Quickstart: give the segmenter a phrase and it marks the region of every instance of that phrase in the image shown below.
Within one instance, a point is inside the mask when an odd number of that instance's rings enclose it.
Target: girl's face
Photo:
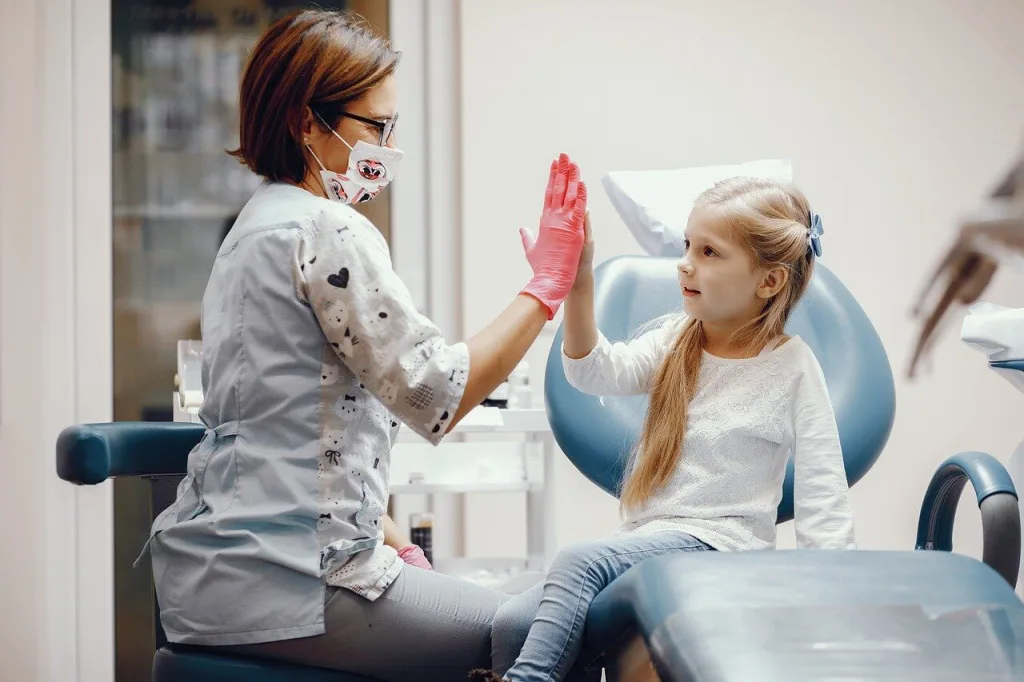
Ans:
[[[747,247],[734,239],[729,229],[712,210],[697,207],[690,214],[685,233],[685,253],[677,265],[680,286],[684,299],[684,309],[687,315],[703,322],[706,326],[728,331],[736,330],[760,315],[766,299],[777,292],[778,288],[771,286],[775,277],[757,267]]]

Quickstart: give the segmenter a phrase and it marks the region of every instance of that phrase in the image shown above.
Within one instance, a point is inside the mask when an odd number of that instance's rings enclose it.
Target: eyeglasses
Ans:
[[[342,111],[338,115],[349,118],[373,127],[379,131],[379,137],[378,146],[385,146],[393,134],[395,125],[398,119],[398,114],[385,120],[377,120]]]

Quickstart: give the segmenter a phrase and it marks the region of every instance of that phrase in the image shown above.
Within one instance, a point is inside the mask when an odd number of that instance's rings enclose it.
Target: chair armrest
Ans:
[[[204,426],[188,423],[162,422],[117,422],[77,425],[64,429],[58,437],[56,448],[56,466],[58,476],[63,480],[77,484],[94,485],[115,477],[172,475],[185,473],[189,453],[201,439],[205,431]]]
[[[1017,492],[1009,474],[1001,463],[989,454],[978,452],[965,452],[950,457],[937,469],[927,489],[920,513],[916,549],[952,551],[952,536],[957,506],[964,487],[969,480],[974,488],[982,516],[983,532],[983,561],[1005,578],[1012,587],[1016,584],[1020,563],[1021,531]]]

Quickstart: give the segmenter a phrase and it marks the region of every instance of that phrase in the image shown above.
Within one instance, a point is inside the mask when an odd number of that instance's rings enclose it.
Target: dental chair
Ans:
[[[1016,491],[999,462],[978,452],[953,456],[938,468],[921,511],[917,548],[946,551],[889,552],[773,551],[654,558],[635,567],[606,588],[590,608],[580,662],[594,671],[604,667],[608,681],[649,679],[656,669],[662,680],[705,682],[847,679],[914,679],[990,681],[1024,679],[1024,610],[1012,591],[1021,549]],[[895,406],[893,380],[885,353],[865,314],[832,273],[819,264],[808,294],[793,315],[788,331],[802,336],[821,362],[837,417],[849,481],[858,481],[877,459],[891,430]],[[115,476],[145,477],[156,489],[185,472],[188,454],[203,435],[203,428],[189,423],[121,423],[76,425],[62,431],[56,447],[57,475],[74,484],[95,485]],[[582,473],[613,496],[620,483],[623,460],[643,418],[643,399],[601,399],[581,394],[567,385],[560,365],[561,330],[549,355],[545,388],[549,418],[559,446]],[[679,301],[673,258],[623,257],[604,262],[596,271],[596,312],[600,328],[612,340],[624,339],[634,327],[678,307]],[[153,664],[152,682],[375,682],[366,676],[219,654],[217,649],[164,644],[158,625],[158,647]],[[952,526],[960,492],[970,480],[982,509],[985,563],[952,554]],[[778,516],[780,522],[792,518],[792,471],[790,467]],[[169,500],[165,499],[151,510],[154,517]]]
[[[983,453],[961,453],[940,465],[925,493],[915,549],[944,551],[845,551],[811,550],[692,553],[648,559],[625,573],[600,594],[589,610],[579,664],[604,669],[608,680],[660,679],[693,682],[772,682],[786,680],[1024,680],[1024,608],[1013,591],[1020,558],[1020,522],[1016,490],[1000,462]],[[894,379],[882,344],[865,313],[831,271],[818,262],[809,291],[793,313],[786,332],[803,337],[821,364],[837,419],[848,480],[852,486],[864,476],[879,457],[893,425],[895,409]],[[589,397],[569,386],[562,369],[560,328],[550,351],[545,378],[546,408],[557,444],[582,474],[614,497],[620,486],[625,458],[642,425],[646,398]],[[612,341],[627,339],[638,326],[681,307],[674,257],[613,257],[595,271],[595,310],[599,328]],[[983,514],[984,562],[951,553],[953,522],[961,491],[970,481]],[[780,523],[793,518],[793,469],[790,461],[777,517]]]

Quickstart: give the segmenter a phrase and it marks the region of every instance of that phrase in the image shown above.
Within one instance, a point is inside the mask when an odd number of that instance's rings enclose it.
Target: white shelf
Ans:
[[[507,409],[478,407],[470,411],[466,416],[449,434],[500,433],[549,433],[550,428],[544,408],[519,409]],[[427,442],[410,429],[404,427],[399,433],[397,442]]]

